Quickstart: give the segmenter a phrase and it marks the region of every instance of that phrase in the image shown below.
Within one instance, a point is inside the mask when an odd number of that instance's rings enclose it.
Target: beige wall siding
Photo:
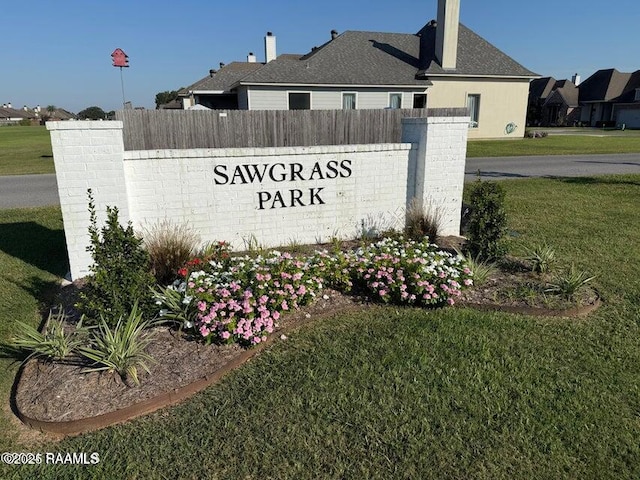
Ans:
[[[480,79],[456,80],[431,78],[433,85],[428,92],[428,108],[466,107],[467,95],[472,94],[480,95],[479,123],[477,128],[469,128],[469,138],[504,138],[508,137],[519,138],[523,137],[526,124],[526,113],[529,84],[529,80],[510,80]],[[517,129],[512,134],[507,134],[505,128],[510,123],[517,125]]]

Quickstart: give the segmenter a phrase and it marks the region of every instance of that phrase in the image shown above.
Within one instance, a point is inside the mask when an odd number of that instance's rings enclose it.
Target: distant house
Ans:
[[[527,124],[533,126],[572,126],[577,124],[580,120],[579,89],[575,84],[580,82],[577,73],[571,81],[565,79],[556,81],[553,77],[545,77],[533,80],[530,85],[527,118]]]
[[[612,68],[599,70],[584,81],[580,86],[579,101],[582,108],[581,121],[591,126],[613,126],[624,123],[627,127],[640,128],[640,70],[630,73],[624,73]]]
[[[469,137],[492,138],[523,135],[530,81],[537,76],[459,22],[459,0],[438,0],[438,20],[429,21],[417,34],[350,31],[339,34],[333,30],[329,41],[305,54],[276,55],[276,37],[269,32],[265,38],[265,63],[258,63],[252,53],[245,62],[234,62],[211,71],[208,76],[179,92],[184,108],[198,103],[210,108],[260,110],[305,109],[356,109],[468,107],[471,118]]]
[[[37,123],[37,117],[34,112],[26,107],[24,109],[20,110],[12,108],[10,104],[4,104],[0,106],[0,125],[4,125],[17,124],[21,122]]]

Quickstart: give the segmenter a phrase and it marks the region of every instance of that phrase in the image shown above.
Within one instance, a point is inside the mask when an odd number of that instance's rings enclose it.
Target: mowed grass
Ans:
[[[68,264],[60,207],[45,207],[33,209],[0,210],[0,342],[7,340],[15,330],[15,321],[22,321],[38,326],[42,319],[40,313],[50,306],[51,293],[68,270]],[[0,358],[0,400],[3,406],[0,418],[0,451],[6,451],[15,439],[8,420],[9,393],[19,364],[9,358]]]
[[[484,157],[507,156],[583,154],[587,152],[593,154],[640,153],[640,135],[627,135],[598,137],[579,135],[551,135],[545,138],[508,140],[469,140],[467,150],[467,157]],[[49,134],[45,127],[0,127],[0,175],[36,174],[55,173]]]
[[[636,153],[640,152],[640,136],[610,136],[558,135],[551,134],[544,138],[531,138],[496,140],[470,140],[467,145],[467,158],[482,157],[518,156],[537,155],[573,155],[596,154],[613,154]]]
[[[6,478],[46,478],[297,479],[339,478],[350,479],[430,478],[519,479],[532,478],[603,479],[640,478],[640,323],[640,280],[637,273],[640,262],[640,218],[636,212],[640,189],[640,175],[571,179],[539,179],[506,182],[511,248],[515,253],[544,240],[555,248],[565,266],[572,262],[598,275],[595,283],[606,304],[587,319],[548,319],[456,309],[426,310],[378,306],[324,320],[293,334],[214,386],[179,406],[122,425],[43,446],[8,444],[11,450],[100,453],[100,464],[91,466],[5,467]],[[33,296],[22,297],[24,316],[38,303]],[[46,282],[54,268],[38,268],[32,271]],[[2,310],[0,322],[11,324],[12,317]],[[22,261],[25,269],[35,261]],[[13,286],[8,293],[24,289]]]
[[[0,128],[0,175],[42,174],[49,173],[55,173],[50,137],[49,133],[44,126],[9,126]]]

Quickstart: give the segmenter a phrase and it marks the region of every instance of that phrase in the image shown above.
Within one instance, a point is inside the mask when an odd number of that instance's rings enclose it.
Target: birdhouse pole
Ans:
[[[124,86],[123,73],[123,67],[129,67],[128,55],[121,49],[117,47],[111,55],[113,62],[113,67],[119,67],[120,71],[121,84],[123,105],[123,110],[126,105],[126,100]]]

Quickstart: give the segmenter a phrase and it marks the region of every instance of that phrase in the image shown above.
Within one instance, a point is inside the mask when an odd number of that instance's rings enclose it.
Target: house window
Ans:
[[[427,95],[425,94],[414,94],[413,99],[413,108],[418,109],[426,108],[427,104]]]
[[[402,108],[402,93],[390,93],[389,96],[389,108],[393,109],[397,109]]]
[[[477,128],[479,123],[480,94],[469,94],[467,100],[467,107],[469,111],[470,119],[470,128]]]
[[[289,92],[288,97],[290,110],[307,110],[311,109],[311,94],[308,92]]]
[[[635,96],[634,101],[640,101],[640,88],[636,88],[635,91]]]
[[[343,93],[342,96],[342,108],[345,110],[356,109],[356,93]]]

